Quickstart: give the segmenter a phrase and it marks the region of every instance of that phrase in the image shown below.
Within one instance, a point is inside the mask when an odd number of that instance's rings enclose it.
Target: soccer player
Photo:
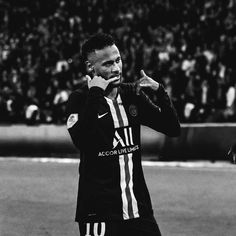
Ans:
[[[78,192],[76,216],[75,220],[79,223],[80,236],[157,236],[161,235],[158,225],[154,217],[151,201],[145,181],[141,163],[140,130],[140,125],[148,126],[169,136],[178,136],[180,132],[180,127],[176,112],[163,86],[148,76],[141,70],[139,79],[136,83],[123,84],[122,71],[122,61],[120,53],[112,36],[101,33],[92,36],[82,45],[82,56],[88,72],[87,79],[87,89],[82,91],[77,90],[71,93],[67,106],[67,127],[74,144],[80,151],[79,183]]]

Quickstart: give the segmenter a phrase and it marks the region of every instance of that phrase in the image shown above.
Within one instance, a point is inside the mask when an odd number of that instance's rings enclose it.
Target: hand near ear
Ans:
[[[136,94],[139,95],[142,88],[149,88],[155,91],[158,90],[159,86],[159,83],[154,80],[145,74],[144,70],[141,70],[140,75],[141,73],[141,78],[137,81],[136,82]]]

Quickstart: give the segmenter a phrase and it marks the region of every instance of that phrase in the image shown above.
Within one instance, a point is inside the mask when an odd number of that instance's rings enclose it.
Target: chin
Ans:
[[[121,79],[119,79],[119,80],[112,83],[111,84],[112,87],[119,87],[122,82],[121,83]]]

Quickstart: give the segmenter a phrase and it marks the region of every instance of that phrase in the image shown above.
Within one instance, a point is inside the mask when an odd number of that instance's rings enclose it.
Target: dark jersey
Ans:
[[[140,125],[144,125],[170,136],[178,136],[180,131],[180,127],[176,113],[168,96],[161,84],[156,92],[146,92],[141,91],[140,95],[136,95],[134,84],[121,84],[118,95],[116,99],[112,100],[104,96],[103,90],[98,87],[93,87],[85,92],[75,91],[70,95],[67,106],[67,127],[74,144],[80,151],[79,184],[76,217],[76,221],[88,220],[91,216],[110,220],[115,219],[124,220],[136,218],[153,214],[153,212],[150,198],[144,178],[141,162],[140,131]]]

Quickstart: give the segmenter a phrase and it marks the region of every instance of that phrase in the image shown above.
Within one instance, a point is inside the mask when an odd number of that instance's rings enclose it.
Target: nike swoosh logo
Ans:
[[[107,112],[101,115],[98,114],[98,119],[102,118],[103,117],[109,113]]]

